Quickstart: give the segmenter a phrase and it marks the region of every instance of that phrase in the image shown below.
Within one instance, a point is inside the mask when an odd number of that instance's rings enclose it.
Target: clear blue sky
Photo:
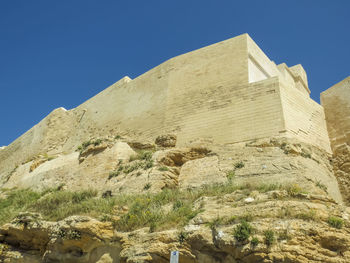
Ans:
[[[134,78],[171,57],[245,33],[249,34],[270,58],[278,64],[284,62],[290,66],[301,63],[307,71],[313,100],[319,101],[319,93],[350,75],[350,0],[295,0],[291,1],[269,0],[128,0],[119,1],[114,0],[0,0],[0,145],[7,145],[29,129],[57,107],[72,109],[126,75]]]

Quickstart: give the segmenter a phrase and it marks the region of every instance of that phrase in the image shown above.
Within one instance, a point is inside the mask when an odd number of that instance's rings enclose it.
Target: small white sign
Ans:
[[[179,251],[171,251],[170,259],[170,263],[179,263]]]

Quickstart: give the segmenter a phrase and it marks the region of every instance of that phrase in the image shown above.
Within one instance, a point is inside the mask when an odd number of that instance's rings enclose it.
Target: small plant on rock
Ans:
[[[181,231],[178,235],[178,241],[182,244],[188,237],[188,233],[184,231]]]
[[[240,169],[244,167],[245,166],[244,162],[241,161],[234,164],[235,169]]]
[[[239,225],[235,227],[234,232],[233,234],[235,239],[239,242],[243,242],[248,240],[253,230],[253,228],[248,222],[244,221],[242,221]]]
[[[275,241],[275,234],[273,230],[268,230],[264,231],[264,242],[268,247],[272,245]]]
[[[234,179],[235,175],[235,171],[233,170],[231,170],[227,172],[226,175],[228,180],[231,181]]]
[[[162,166],[157,169],[160,171],[169,171],[169,168],[165,166]]]
[[[116,171],[111,171],[109,174],[108,178],[109,180],[113,178],[114,177],[116,177],[120,175],[120,171],[118,170]]]
[[[254,247],[256,247],[260,242],[258,238],[257,237],[253,237],[250,242],[250,244]]]
[[[207,226],[208,225],[211,230],[215,230],[216,228],[222,224],[223,224],[223,218],[217,217],[216,218],[209,222],[208,222]]]
[[[147,183],[146,185],[145,183],[144,190],[149,190],[151,187],[152,186],[151,183]]]
[[[328,190],[326,185],[325,185],[319,181],[317,181],[316,184],[317,188],[318,187],[327,193],[327,189]]]
[[[340,229],[341,229],[344,224],[344,222],[341,218],[332,216],[330,216],[327,221],[329,225],[335,228]]]

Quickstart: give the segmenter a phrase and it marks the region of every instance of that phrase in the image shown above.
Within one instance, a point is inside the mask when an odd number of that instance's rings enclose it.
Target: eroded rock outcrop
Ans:
[[[173,250],[180,250],[180,262],[186,263],[193,262],[242,262],[246,263],[261,262],[350,262],[350,253],[349,208],[337,205],[332,199],[322,196],[303,194],[291,190],[247,191],[243,189],[232,192],[221,197],[203,197],[194,202],[194,206],[201,206],[201,212],[182,228],[173,228],[152,232],[148,227],[128,232],[121,232],[110,222],[101,222],[89,217],[75,216],[56,222],[43,221],[37,214],[21,214],[11,223],[0,227],[1,258],[11,262],[124,262],[135,263],[158,262],[169,262],[169,253]],[[247,220],[253,231],[245,238],[237,240],[237,230],[243,220]],[[246,202],[247,195],[252,198],[254,202]],[[330,218],[336,218],[339,224],[334,223]]]

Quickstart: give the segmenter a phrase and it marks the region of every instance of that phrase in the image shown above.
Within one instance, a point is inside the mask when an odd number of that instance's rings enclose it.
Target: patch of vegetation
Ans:
[[[301,152],[301,156],[305,158],[310,158],[311,160],[312,157],[310,153]]]
[[[317,188],[318,187],[327,193],[328,191],[326,190],[328,190],[327,186],[322,183],[319,181],[317,181],[316,184]]]
[[[240,169],[244,167],[245,165],[243,161],[241,161],[234,164],[235,169]]]
[[[178,235],[178,241],[181,243],[186,242],[184,241],[188,238],[189,234],[187,232],[183,231],[181,231]]]
[[[121,172],[118,170],[114,171],[111,171],[109,174],[108,178],[109,180],[113,178],[114,177],[115,177],[119,176]]]
[[[250,243],[252,246],[253,247],[259,246],[258,245],[260,242],[258,238],[257,237],[253,237],[250,242]]]
[[[289,234],[287,229],[284,229],[284,230],[278,233],[277,241],[278,239],[278,241],[287,240],[287,241],[291,239],[292,238]]]
[[[267,230],[263,232],[264,236],[264,241],[265,245],[269,247],[270,246],[275,242],[275,234],[273,230]]]
[[[45,220],[51,220],[55,221],[60,220],[72,215],[88,215],[97,218],[102,216],[103,220],[110,221],[114,224],[117,229],[121,231],[130,231],[144,227],[151,227],[153,231],[174,227],[184,226],[202,210],[202,206],[194,208],[193,203],[200,198],[204,196],[210,197],[215,196],[219,198],[227,194],[233,193],[237,190],[249,189],[249,191],[258,190],[265,191],[268,189],[275,189],[277,186],[246,184],[239,185],[232,183],[206,185],[201,188],[197,189],[180,190],[176,189],[165,189],[158,193],[150,193],[149,191],[138,194],[122,194],[114,195],[104,198],[97,196],[97,192],[92,190],[77,191],[75,192],[62,190],[62,186],[40,192],[35,192],[31,190],[9,190],[3,194],[7,197],[0,198],[0,223],[2,224],[10,221],[21,212],[27,211],[40,213]],[[241,239],[239,233],[244,232],[244,227],[247,222],[253,219],[250,213],[242,216],[233,216],[227,219],[223,218],[223,224],[231,224],[241,220],[246,221],[237,233],[238,239]],[[129,208],[128,213],[121,215],[120,220],[113,222],[112,218],[115,213],[113,209],[116,205],[121,206],[125,206]],[[167,210],[162,208],[167,205],[171,205],[173,209]],[[285,189],[285,186],[278,186],[278,189]],[[250,228],[246,227],[248,234]],[[216,224],[221,222],[212,222]]]
[[[152,168],[154,164],[153,165],[153,160],[147,160],[144,165],[143,168],[145,170]]]
[[[118,135],[117,135],[113,138],[116,140],[118,140],[122,138],[122,136]]]
[[[184,206],[184,202],[181,200],[176,200],[173,204],[173,210],[175,210],[179,209]]]
[[[169,171],[169,168],[165,166],[162,166],[157,169],[160,171]]]
[[[265,193],[271,191],[277,190],[285,187],[279,184],[262,184],[260,185],[259,185],[257,190],[262,193]]]
[[[145,190],[149,190],[151,187],[152,186],[151,183],[147,183],[147,185],[146,183],[143,189]]]
[[[239,242],[243,242],[248,240],[253,230],[253,228],[248,222],[244,221],[242,221],[239,225],[235,227],[233,234],[235,239]]]
[[[42,193],[35,192],[30,190],[15,190],[13,191],[8,191],[6,194],[6,198],[1,198],[0,201],[0,223],[1,225],[12,220],[18,214],[26,210],[28,206],[34,203],[42,197]]]
[[[293,184],[291,185],[286,187],[287,192],[289,196],[294,197],[296,197],[301,194],[305,193],[305,191],[297,184]]]
[[[295,218],[301,219],[307,221],[315,221],[317,218],[317,214],[315,210],[309,210],[311,211],[300,213],[295,215]]]
[[[84,151],[88,146],[92,145],[96,146],[100,145],[103,141],[102,139],[94,139],[96,140],[91,140],[83,142],[80,146],[77,147],[76,151],[79,151],[80,153]]]
[[[341,218],[333,216],[330,216],[327,221],[327,223],[331,226],[335,228],[340,229],[343,227],[344,223],[344,222]]]
[[[138,151],[136,155],[134,155],[130,156],[129,162],[130,161],[139,160],[143,160],[148,161],[152,159],[153,152],[152,151],[148,151],[140,150],[142,151]]]
[[[208,227],[212,230],[214,230],[218,227],[223,224],[224,221],[222,217],[217,217],[211,221],[207,223]]]
[[[227,179],[230,181],[234,179],[235,175],[235,171],[234,170],[230,170],[226,172]]]
[[[129,161],[129,162],[138,161],[142,161],[137,163],[137,169],[140,168],[144,168],[142,169],[146,170],[153,167],[154,165],[152,158],[153,152],[151,151],[140,151],[135,155],[130,156]],[[163,169],[165,169],[164,166]]]
[[[135,162],[135,163],[128,165],[125,166],[123,170],[124,173],[127,174],[128,174],[134,171],[139,169],[139,168],[143,167],[143,163],[139,162]]]

